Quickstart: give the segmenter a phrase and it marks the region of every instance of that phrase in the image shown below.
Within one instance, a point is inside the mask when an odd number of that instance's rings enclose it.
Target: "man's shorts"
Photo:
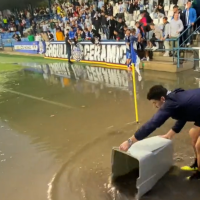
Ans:
[[[131,52],[130,51],[126,51],[126,59],[131,59]]]

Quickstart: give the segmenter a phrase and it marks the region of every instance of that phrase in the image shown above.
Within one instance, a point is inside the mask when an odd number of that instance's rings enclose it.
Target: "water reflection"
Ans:
[[[50,182],[52,187],[48,188],[48,198],[54,200],[63,200],[67,197],[74,200],[87,199],[95,200],[116,199],[120,200],[129,199],[134,199],[130,191],[132,182],[126,181],[125,188],[117,183],[116,185],[117,191],[108,184],[108,178],[110,174],[110,152],[112,147],[116,146],[133,134],[138,127],[134,124],[126,125],[135,120],[134,111],[132,75],[125,70],[109,69],[96,66],[82,65],[68,65],[68,63],[34,64],[32,63],[22,63],[26,68],[22,71],[10,74],[6,74],[6,80],[3,85],[5,92],[1,93],[0,100],[0,116],[2,120],[7,120],[7,125],[21,135],[30,137],[31,142],[24,146],[24,153],[29,146],[33,146],[37,149],[38,155],[48,152],[59,165],[58,169],[53,174],[48,171],[50,166],[40,165],[39,158],[36,166],[46,168],[45,174],[51,173],[45,181],[44,186]],[[146,99],[147,90],[154,84],[162,84],[169,89],[173,89],[177,87],[190,88],[194,88],[199,86],[199,74],[189,71],[177,74],[153,72],[144,70],[142,74],[143,78],[142,82],[137,82],[137,92],[139,112],[139,119],[142,123],[149,119],[155,111],[151,108]],[[166,194],[170,192],[170,199],[175,200],[179,200],[180,192],[181,188],[189,187],[186,183],[184,187],[181,186],[176,192],[178,196],[171,192],[171,185],[173,182],[173,188],[177,187],[177,183],[181,182],[183,178],[182,177],[166,179],[151,193],[146,196],[150,199],[168,199]],[[177,154],[183,158],[183,163],[189,163],[193,152],[188,146],[189,136],[185,133],[175,139],[175,150]],[[153,134],[160,134],[164,134],[174,122],[170,120],[167,123]],[[63,106],[58,106],[49,102],[58,103],[72,107],[74,109],[68,109]],[[44,181],[43,178],[44,174],[39,169],[35,173],[40,174],[40,181]],[[18,174],[23,174],[23,168],[16,167]],[[26,183],[19,183],[19,188],[23,188]],[[23,161],[30,169],[34,166],[29,166],[29,162]],[[192,197],[195,200],[196,189],[196,186]],[[24,200],[29,194],[24,191]],[[186,125],[185,132],[189,129],[190,125]],[[188,192],[186,199],[192,193]],[[4,176],[3,180],[8,181]],[[5,140],[4,143],[9,142]],[[1,77],[5,76],[0,74]]]

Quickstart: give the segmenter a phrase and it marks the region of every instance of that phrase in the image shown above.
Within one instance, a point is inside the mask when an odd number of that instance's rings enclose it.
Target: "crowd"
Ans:
[[[188,38],[195,26],[200,26],[199,22],[195,24],[197,17],[200,16],[200,1],[197,0],[193,2],[193,7],[191,1],[183,0],[173,1],[174,5],[171,5],[169,0],[157,1],[158,4],[152,0],[147,1],[133,0],[133,2],[129,1],[115,3],[112,1],[105,4],[103,0],[99,0],[97,4],[88,2],[82,3],[76,0],[71,4],[69,2],[61,4],[57,3],[52,5],[51,10],[48,8],[36,8],[32,16],[29,11],[21,12],[16,20],[16,18],[12,17],[7,21],[8,23],[6,27],[10,30],[19,31],[21,36],[23,36],[23,29],[26,28],[26,21],[29,20],[31,28],[28,35],[33,35],[35,40],[38,41],[42,40],[49,41],[57,40],[58,41],[64,41],[67,33],[69,39],[78,42],[84,40],[90,40],[94,41],[94,37],[98,37],[99,42],[101,39],[118,40],[124,40],[126,37],[126,31],[131,30],[130,35],[134,33],[137,40],[136,49],[146,51],[144,59],[148,60],[152,57],[150,50],[154,51],[159,48],[165,48],[166,50],[163,56],[170,56],[170,45],[177,46],[177,41],[172,44],[166,39],[172,38],[176,39],[189,25],[190,27],[180,40],[180,44],[185,41],[185,45],[189,46],[192,42],[192,38]],[[35,19],[40,15],[48,15],[52,11],[54,18],[38,23]],[[164,42],[156,42],[159,40]]]

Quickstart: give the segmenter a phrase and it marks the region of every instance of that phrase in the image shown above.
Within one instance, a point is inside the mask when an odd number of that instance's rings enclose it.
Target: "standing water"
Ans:
[[[118,179],[115,183],[111,183],[111,153],[112,147],[117,146],[133,134],[141,124],[148,120],[156,111],[146,99],[147,90],[155,84],[161,84],[172,90],[178,87],[182,87],[186,89],[199,87],[199,74],[191,71],[177,74],[146,71],[142,73],[143,80],[137,83],[137,94],[140,125],[135,124],[134,103],[132,81],[130,74],[125,70],[110,69],[94,66],[74,64],[69,66],[66,62],[40,64],[27,62],[17,65],[9,64],[13,70],[7,71],[3,70],[0,74],[1,85],[0,90],[0,189],[0,200],[42,200],[46,199],[51,200],[130,200],[135,199],[134,188],[134,179],[131,174]],[[184,174],[176,167],[157,184],[154,189],[141,199],[185,200],[190,198],[197,200],[200,194],[197,182],[186,182],[183,178],[189,174]],[[191,124],[187,124],[183,131],[174,139],[175,153],[174,158],[177,166],[188,164],[193,161],[193,154],[188,134]],[[175,121],[169,120],[152,135],[166,134]],[[7,64],[0,64],[5,69]]]

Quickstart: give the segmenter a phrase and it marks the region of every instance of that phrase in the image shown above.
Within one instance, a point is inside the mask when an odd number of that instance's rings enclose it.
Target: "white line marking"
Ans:
[[[14,90],[4,89],[3,87],[3,90],[11,93],[19,95],[33,99],[45,102],[51,104],[56,105],[62,107],[64,107],[70,109],[75,109],[75,107],[70,106],[57,102],[46,100],[42,98],[37,97],[30,95],[19,92],[13,91]]]

